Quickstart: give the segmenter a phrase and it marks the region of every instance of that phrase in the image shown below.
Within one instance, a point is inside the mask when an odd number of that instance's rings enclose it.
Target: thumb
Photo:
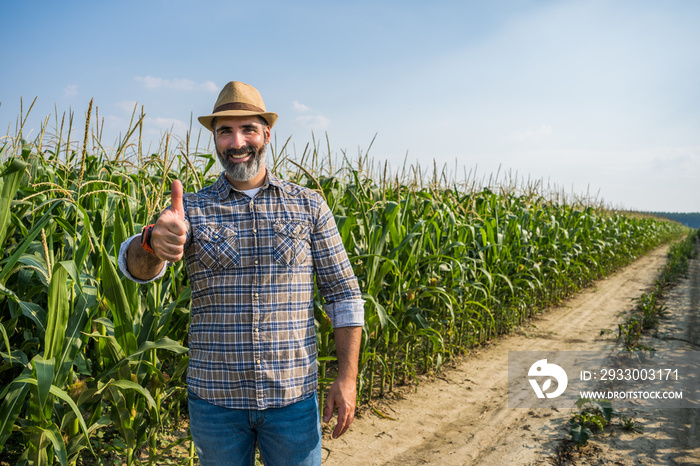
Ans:
[[[181,220],[184,220],[183,192],[182,183],[178,180],[173,180],[171,188],[171,207],[174,213],[176,213]]]

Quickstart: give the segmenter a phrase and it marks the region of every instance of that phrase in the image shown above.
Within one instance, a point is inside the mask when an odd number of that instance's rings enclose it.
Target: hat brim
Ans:
[[[259,112],[248,110],[226,110],[217,112],[210,115],[198,117],[198,120],[204,127],[213,132],[212,121],[215,117],[238,116],[260,116],[267,121],[270,127],[274,126],[275,122],[277,121],[278,115],[272,112]]]

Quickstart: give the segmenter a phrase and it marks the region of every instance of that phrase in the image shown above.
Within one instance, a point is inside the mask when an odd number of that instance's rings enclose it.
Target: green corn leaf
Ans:
[[[121,353],[121,357],[115,358],[116,362],[113,366],[108,368],[101,374],[97,376],[96,380],[101,380],[118,370],[122,366],[130,361],[137,360],[143,354],[148,351],[160,349],[166,350],[178,354],[182,354],[187,352],[188,348],[181,345],[168,337],[164,337],[155,342],[149,341],[144,343],[134,352],[127,356]],[[106,339],[109,341],[114,341],[114,338],[97,334],[92,334],[93,337]],[[113,342],[112,346],[115,346]]]
[[[4,250],[5,239],[6,239],[10,222],[12,202],[20,186],[21,181],[24,174],[27,163],[17,158],[12,158],[2,174],[0,174],[0,251]]]
[[[93,323],[98,323],[104,326],[107,333],[107,335],[113,336],[114,334],[114,325],[110,319],[106,317],[97,317],[92,320]]]
[[[31,362],[33,369],[32,374],[36,380],[39,405],[42,412],[47,401],[54,374],[54,359],[45,360],[41,355],[38,355],[33,358]]]
[[[84,419],[78,407],[72,399],[67,393],[56,386],[52,385],[49,390],[49,393],[57,397],[69,405],[71,409],[76,416],[87,440],[88,433],[88,429]],[[12,385],[19,384],[26,387],[28,384],[37,385],[37,381],[33,378],[25,375],[22,375],[11,382]],[[88,441],[88,446],[94,455],[95,453]]]
[[[4,325],[3,326],[1,322],[0,325],[0,332],[2,335],[3,342],[5,343],[10,364],[13,364],[12,357],[12,352],[10,344],[8,335]]]
[[[49,275],[47,266],[46,261],[41,255],[35,253],[30,255],[26,253],[19,258],[18,262],[24,265],[37,271],[38,272],[38,276],[44,285],[48,287],[49,283]]]
[[[182,303],[191,299],[191,290],[190,286],[186,286],[180,293],[177,299],[165,306],[162,313],[157,326],[157,330],[156,334],[158,337],[162,336],[170,330],[169,326],[173,316],[173,314],[177,308],[182,306]]]
[[[114,222],[114,237],[113,235],[114,248],[115,260],[118,258],[119,248],[123,242],[127,239],[127,235],[126,228],[123,221],[122,214],[120,209],[116,209],[115,213]]]
[[[39,337],[43,337],[46,333],[47,313],[42,307],[36,304],[22,301],[17,301],[18,304],[22,312],[22,314],[32,320],[36,325],[36,327],[39,332]]]
[[[86,259],[89,255],[91,247],[91,242],[89,233],[85,228],[80,235],[79,247],[78,245],[76,253],[74,256],[74,262],[82,267]]]
[[[63,440],[63,438],[56,424],[52,423],[47,427],[43,429],[46,436],[53,446],[54,452],[59,461],[62,466],[66,466],[68,461],[67,456],[66,446]]]
[[[12,272],[15,265],[19,259],[45,226],[53,219],[52,211],[60,202],[56,201],[51,206],[47,212],[42,217],[27,234],[18,246],[12,256],[7,259],[2,265],[2,269],[0,272],[0,284],[4,284],[8,275]]]
[[[2,447],[11,434],[15,422],[21,411],[30,387],[26,384],[22,384],[16,386],[8,385],[3,391],[4,398],[0,410],[0,447]],[[24,372],[28,372],[27,368]],[[26,374],[21,377],[25,377]]]
[[[171,375],[171,380],[177,380],[186,372],[189,361],[189,356],[184,355],[179,361],[177,366],[173,372],[172,377]]]
[[[65,336],[65,330],[68,319],[70,307],[67,284],[66,285],[68,273],[66,269],[60,262],[54,268],[48,293],[48,306],[44,353],[44,358],[49,359],[53,358],[61,353]]]
[[[74,258],[74,261],[79,269],[82,269],[86,259],[89,255],[90,251],[94,251],[94,244],[98,244],[98,238],[94,231],[90,217],[87,211],[79,205],[78,208],[82,218],[84,227],[81,235],[80,244],[78,248],[77,253]]]
[[[36,425],[32,425],[25,429],[28,438],[28,442],[27,448],[22,456],[27,460],[25,464],[34,465],[47,466],[50,464],[46,449],[50,443],[45,430],[40,426]]]
[[[129,355],[129,359],[133,359],[137,356],[147,351],[161,349],[167,350],[177,354],[181,354],[187,352],[188,348],[181,345],[177,342],[168,337],[164,337],[155,342],[148,341],[143,344],[133,353]]]
[[[156,409],[156,403],[149,391],[140,385],[136,383],[129,380],[121,379],[113,379],[106,383],[104,388],[110,386],[117,387],[123,390],[134,390],[144,396],[147,401],[150,408]]]
[[[126,294],[116,270],[103,244],[101,247],[102,263],[102,284],[105,296],[112,312],[114,327],[115,337],[121,346],[124,352],[128,355],[137,350],[136,340],[133,333],[133,319]]]
[[[128,239],[126,226],[124,225],[122,217],[121,210],[117,208],[114,224],[114,247],[115,261],[118,261],[119,249],[124,241]],[[132,315],[138,315],[139,303],[139,285],[131,280],[125,279],[122,283],[125,295],[128,300],[128,304],[131,311]],[[124,203],[128,205],[128,199]]]
[[[9,297],[17,302],[18,300],[19,302],[19,297],[11,290],[4,286],[5,285],[0,284],[0,293],[4,295]]]
[[[386,310],[375,298],[375,297],[371,295],[366,293],[362,293],[362,298],[367,301],[371,302],[374,306],[376,310],[380,323],[382,329],[386,328],[390,321],[387,315]]]
[[[68,260],[64,261],[61,261],[60,264],[68,273],[76,285],[80,288],[82,287],[80,276],[76,263],[72,260]]]
[[[127,222],[125,225],[126,231],[126,237],[129,237],[135,235],[134,220],[134,215],[131,209],[131,200],[125,197],[123,201],[124,205],[125,215]]]
[[[111,366],[98,375],[96,376],[96,380],[100,381],[105,379],[124,364],[128,362],[128,360],[122,348],[113,335],[102,335],[96,332],[86,335],[97,340],[106,342],[105,348],[109,354],[110,362]],[[105,353],[104,358],[108,357]]]
[[[88,316],[87,303],[80,289],[74,309],[69,317],[65,331],[63,350],[57,362],[55,370],[56,374],[54,379],[55,385],[62,386],[66,383],[71,372],[73,363],[83,345],[82,338],[82,332],[88,320]]]

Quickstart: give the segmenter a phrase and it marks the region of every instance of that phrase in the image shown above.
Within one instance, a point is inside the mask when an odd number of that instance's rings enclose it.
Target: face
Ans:
[[[258,175],[264,168],[266,145],[270,139],[270,127],[263,124],[259,118],[255,116],[249,117],[216,117],[214,129],[214,137],[217,156],[230,180],[244,182],[250,180]]]

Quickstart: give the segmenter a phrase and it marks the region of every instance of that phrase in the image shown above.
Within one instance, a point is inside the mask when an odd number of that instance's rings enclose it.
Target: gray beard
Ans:
[[[236,163],[229,159],[229,154],[238,152],[237,156],[242,154],[243,150],[235,150],[231,149],[227,150],[222,154],[216,149],[218,159],[230,179],[234,181],[238,181],[242,182],[247,181],[255,177],[260,171],[266,158],[266,146],[264,145],[256,150],[251,145],[244,148],[245,152],[252,152],[253,156],[249,161],[242,163]]]

